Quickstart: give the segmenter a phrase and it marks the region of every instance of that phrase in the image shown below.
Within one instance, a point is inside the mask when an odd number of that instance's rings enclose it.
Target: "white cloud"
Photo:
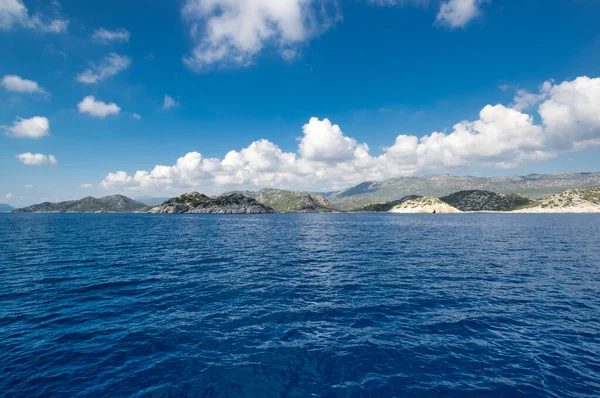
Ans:
[[[481,10],[480,8],[483,0],[449,0],[441,3],[440,9],[436,19],[436,23],[447,26],[453,29],[466,27],[465,26],[470,22],[481,14]]]
[[[133,113],[132,117],[137,120],[141,120],[142,118],[142,116],[136,113]]]
[[[165,95],[164,97],[163,104],[163,109],[167,110],[178,106],[179,104],[179,102],[175,100],[170,96],[169,95]]]
[[[23,164],[28,165],[40,166],[41,165],[56,165],[58,160],[52,155],[47,155],[39,153],[35,154],[29,152],[17,155],[16,158],[20,160]]]
[[[13,194],[11,193],[6,193],[8,194],[4,195],[4,198],[7,199],[11,199],[13,196]]]
[[[457,123],[449,133],[434,132],[423,137],[398,135],[393,144],[378,155],[372,155],[367,145],[345,135],[339,126],[325,119],[312,118],[302,129],[297,152],[284,152],[275,144],[266,140],[256,141],[239,151],[232,150],[221,159],[204,157],[198,152],[191,152],[180,158],[172,166],[158,165],[148,171],[137,171],[133,176],[121,171],[108,174],[101,184],[108,189],[130,189],[146,191],[198,189],[208,193],[218,193],[229,189],[271,187],[324,190],[343,188],[363,181],[384,179],[396,176],[439,170],[459,170],[474,165],[502,168],[512,168],[527,162],[544,160],[565,152],[600,144],[600,79],[581,78],[556,85],[550,83],[544,86],[549,92],[537,110],[543,123],[536,124],[533,116],[503,105],[486,105],[476,120]]]
[[[572,81],[567,81],[549,88],[548,99],[540,105],[539,112],[552,146],[557,149],[566,150],[574,148],[581,149],[591,145],[598,145],[600,138],[600,78],[580,77]]]
[[[201,70],[214,64],[248,65],[259,52],[268,45],[273,45],[279,48],[283,54],[290,54],[289,49],[300,45],[310,38],[315,36],[326,30],[336,19],[338,15],[330,16],[327,7],[328,2],[309,0],[186,0],[182,10],[183,18],[189,23],[192,37],[197,42],[192,54],[184,58],[185,65],[195,70]]]
[[[297,58],[303,46],[310,40],[326,31],[342,18],[339,5],[344,2],[333,0],[184,0],[181,12],[183,19],[188,25],[194,46],[190,54],[184,56],[183,61],[191,70],[202,71],[216,65],[235,66],[246,66],[252,64],[259,53],[267,48],[276,49],[285,61]],[[436,24],[454,29],[463,27],[480,15],[482,5],[490,0],[442,0],[436,19]],[[430,4],[431,0],[363,0],[368,4],[374,6],[413,6],[425,8]]]
[[[0,30],[7,31],[18,25],[23,28],[32,29],[45,33],[61,33],[66,31],[69,21],[60,18],[54,19],[50,19],[40,14],[30,15],[22,0],[0,0]]]
[[[25,183],[24,188],[29,189],[35,188],[34,187],[34,186],[30,184],[26,184]]]
[[[45,91],[41,88],[37,82],[30,80],[24,79],[16,75],[5,75],[2,79],[1,83],[4,88],[8,91],[16,92],[21,93],[45,93]]]
[[[300,142],[299,148],[299,152],[302,157],[308,160],[319,161],[343,161],[352,158],[359,146],[355,139],[344,136],[338,125],[332,125],[328,118],[320,122],[316,118],[312,118],[308,124],[303,127],[304,136]]]
[[[98,43],[103,44],[109,44],[113,42],[129,42],[130,37],[130,33],[128,30],[124,29],[108,30],[104,28],[101,28],[94,31],[92,35],[92,40]]]
[[[46,117],[36,116],[29,119],[18,118],[13,123],[13,127],[4,127],[6,135],[19,138],[39,138],[50,135],[49,121]]]
[[[528,109],[538,104],[548,97],[550,91],[552,87],[553,81],[547,81],[540,87],[539,94],[534,94],[522,89],[518,89],[514,98],[514,101],[511,107],[519,111],[523,111]]]
[[[402,6],[406,5],[423,6],[421,7],[427,6],[430,2],[430,0],[367,0],[367,4],[378,6],[391,6],[402,5]]]
[[[94,96],[86,96],[78,105],[79,113],[86,113],[93,117],[97,117],[102,118],[112,115],[120,113],[121,108],[114,103],[107,103],[97,100],[96,100]]]
[[[81,188],[88,189],[93,187],[93,184],[85,183],[87,184],[81,184]]]
[[[98,66],[92,63],[91,62],[91,67],[77,75],[76,80],[84,84],[94,84],[99,81],[115,75],[129,67],[131,63],[131,59],[127,56],[123,56],[113,53],[109,53]]]

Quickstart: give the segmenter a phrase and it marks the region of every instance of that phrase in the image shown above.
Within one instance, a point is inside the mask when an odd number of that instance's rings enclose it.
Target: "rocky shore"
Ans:
[[[392,213],[429,213],[444,214],[461,213],[461,211],[437,198],[433,197],[424,197],[406,201],[392,208],[389,212]]]
[[[212,198],[197,192],[191,192],[168,200],[161,205],[151,208],[146,212],[154,214],[267,214],[276,212],[272,208],[264,205],[253,199],[237,193]]]

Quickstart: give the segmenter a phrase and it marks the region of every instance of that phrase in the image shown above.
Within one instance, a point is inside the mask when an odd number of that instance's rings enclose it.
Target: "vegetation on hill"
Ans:
[[[363,206],[358,208],[353,211],[357,212],[388,212],[393,208],[407,201],[416,199],[421,198],[421,196],[415,195],[410,195],[401,199],[393,201],[382,203],[374,203]]]
[[[320,194],[304,191],[290,191],[278,189],[272,189],[269,188],[254,192],[250,191],[240,192],[244,195],[255,199],[259,202],[267,206],[271,207],[276,211],[280,213],[300,212],[307,213],[333,212],[337,210],[332,206],[330,201]]]
[[[460,191],[439,199],[462,211],[508,211],[530,204],[531,200],[523,196],[517,195],[506,195],[488,191],[480,190],[469,190],[465,191]]]
[[[587,189],[573,189],[564,191],[533,202],[518,209],[519,212],[550,212],[593,213],[600,212],[600,188],[591,188]]]
[[[212,198],[197,192],[190,192],[165,201],[162,205],[152,208],[147,212],[157,214],[183,214],[187,213],[194,214],[259,214],[274,213],[273,209],[260,203],[253,198],[248,197],[238,193],[235,193]]]
[[[145,204],[133,200],[123,195],[113,195],[101,198],[87,197],[82,199],[55,203],[46,202],[14,210],[14,212],[85,212],[131,212],[140,211],[147,207]]]

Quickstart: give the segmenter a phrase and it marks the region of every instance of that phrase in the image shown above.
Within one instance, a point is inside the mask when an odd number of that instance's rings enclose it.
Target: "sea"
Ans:
[[[133,214],[0,214],[0,397],[600,397],[600,215],[504,214],[413,215],[395,214],[158,215]]]

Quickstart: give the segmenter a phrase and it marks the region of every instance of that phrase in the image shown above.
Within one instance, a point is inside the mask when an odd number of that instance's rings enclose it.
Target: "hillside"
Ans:
[[[14,210],[14,212],[77,212],[89,213],[98,212],[130,212],[139,211],[145,208],[145,204],[133,200],[123,195],[113,195],[101,198],[87,197],[82,199],[55,203],[46,202]]]
[[[0,203],[0,212],[9,212],[13,210],[15,208],[10,205],[2,203]]]
[[[392,213],[435,213],[439,214],[452,213],[460,213],[461,211],[440,200],[439,198],[431,197],[422,197],[415,199],[406,201],[394,207],[389,211]]]
[[[523,213],[600,213],[600,188],[592,188],[588,189],[579,189],[567,190],[536,201],[529,205],[515,211]]]
[[[398,200],[382,203],[373,203],[366,205],[354,210],[356,212],[388,212],[393,208],[407,201],[421,198],[420,196],[414,195],[410,195]]]
[[[273,209],[260,203],[254,199],[237,193],[220,196],[216,198],[212,198],[197,192],[191,192],[168,200],[161,205],[148,210],[149,213],[158,214],[261,214],[274,213]]]
[[[518,195],[506,195],[488,191],[480,190],[469,190],[467,191],[462,191],[440,198],[441,200],[462,211],[509,211],[521,206],[531,203],[531,199]]]
[[[332,206],[330,201],[320,194],[304,191],[291,191],[267,188],[257,191],[245,191],[240,193],[246,196],[254,198],[259,202],[274,209],[276,211],[282,213],[296,212],[311,213],[328,212],[337,211]]]
[[[524,176],[492,177],[454,176],[445,174],[416,177],[400,177],[378,182],[365,182],[345,190],[324,194],[334,207],[344,210],[356,209],[371,203],[382,203],[392,201],[410,195],[443,197],[459,191],[468,190],[478,190],[495,192],[507,195],[514,193],[534,198],[539,198],[569,189],[580,189],[600,186],[600,173],[562,173],[553,175],[535,174]]]

